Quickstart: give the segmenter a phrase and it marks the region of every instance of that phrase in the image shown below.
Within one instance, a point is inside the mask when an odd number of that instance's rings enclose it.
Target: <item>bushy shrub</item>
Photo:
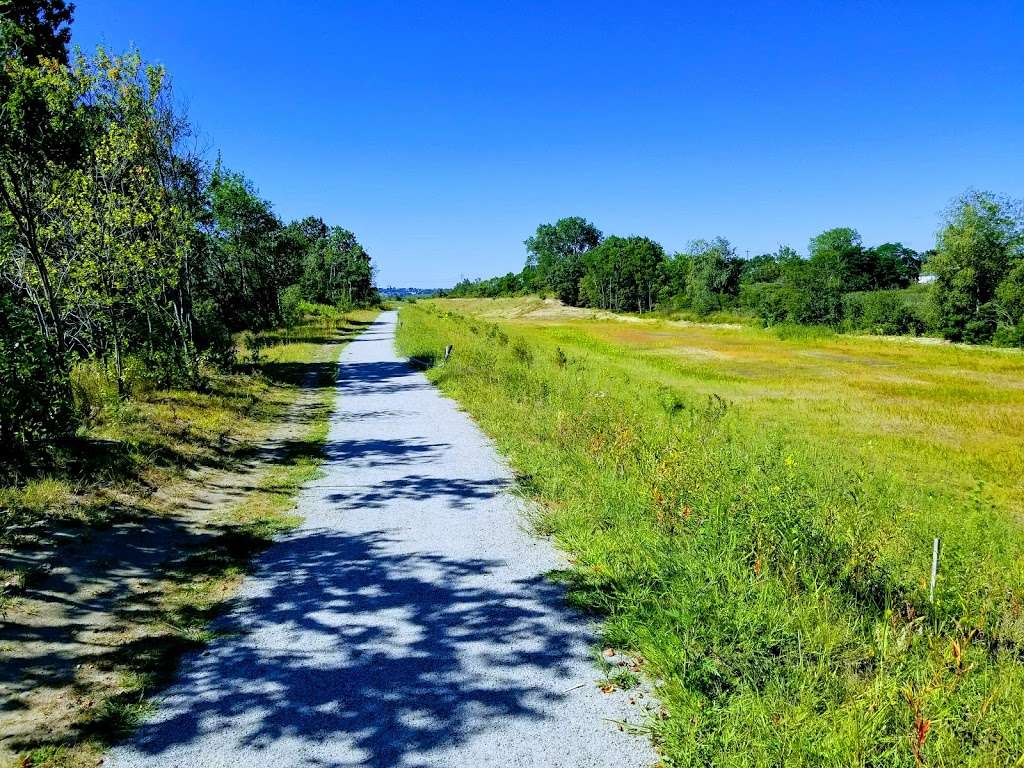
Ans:
[[[782,286],[771,284],[757,287],[756,299],[753,292],[744,295],[751,301],[755,310],[766,326],[773,326],[785,321],[788,315],[786,297],[786,291]]]
[[[196,303],[194,310],[193,336],[203,362],[219,370],[228,370],[236,363],[236,347],[229,329],[220,317],[215,304],[212,300],[204,300]]]
[[[999,324],[999,308],[995,302],[986,302],[977,309],[973,317],[969,318],[963,326],[959,334],[959,339],[954,338],[957,334],[955,330],[949,337],[971,344],[986,344],[991,342]]]
[[[919,334],[924,330],[924,322],[917,315],[908,303],[902,291],[888,290],[845,294],[843,302],[844,316],[844,329],[854,331],[866,331],[870,333],[882,335]]]
[[[835,286],[817,278],[807,269],[795,270],[791,280],[780,284],[766,284],[757,291],[756,311],[766,326],[770,326],[785,322],[798,324],[839,326],[843,316],[842,295]]]
[[[1022,320],[1014,326],[1008,325],[1002,325],[998,327],[993,337],[993,344],[1000,346],[1024,348],[1024,320]]]
[[[168,389],[173,387],[190,388],[199,384],[199,374],[195,358],[191,349],[183,349],[179,347],[157,347],[150,350],[144,350],[132,358],[132,362],[138,362],[137,369],[126,374],[126,390],[133,394],[155,388],[160,389]]]
[[[31,315],[16,304],[12,295],[4,293],[0,295],[0,453],[7,457],[20,455],[48,440],[74,429],[74,421],[67,375],[55,362]]]
[[[303,298],[303,294],[301,286],[297,284],[293,284],[282,290],[279,297],[279,301],[282,318],[284,325],[288,327],[293,327],[301,322],[303,315],[302,308]]]

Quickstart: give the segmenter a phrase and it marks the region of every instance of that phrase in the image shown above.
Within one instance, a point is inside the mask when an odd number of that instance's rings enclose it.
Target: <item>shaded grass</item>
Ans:
[[[319,316],[315,321],[293,329],[264,333],[258,362],[243,365],[235,372],[205,371],[205,390],[144,390],[123,401],[107,403],[74,440],[55,448],[48,461],[37,466],[34,474],[0,487],[0,547],[23,546],[39,533],[32,526],[75,524],[102,525],[110,514],[112,497],[119,493],[145,494],[192,469],[228,468],[247,457],[294,400],[303,378],[316,368],[316,376],[331,376],[333,367],[331,342],[362,328],[375,313],[367,310]],[[243,340],[238,354],[242,360],[250,356]]]
[[[301,521],[293,512],[297,491],[317,474],[334,399],[334,372],[340,345],[319,341],[285,341],[268,348],[249,373],[232,378],[246,388],[257,386],[281,399],[249,411],[233,426],[232,435],[243,451],[244,441],[260,438],[296,397],[298,384],[315,388],[314,402],[303,409],[303,424],[297,436],[285,442],[246,499],[207,523],[207,533],[194,537],[195,549],[169,553],[156,593],[140,595],[121,610],[122,635],[102,661],[102,667],[116,675],[116,683],[104,689],[79,690],[79,698],[88,698],[71,733],[55,732],[52,738],[24,745],[17,766],[71,767],[96,765],[105,748],[131,733],[153,707],[151,696],[172,681],[181,654],[199,649],[215,636],[209,623],[224,610],[255,557],[279,535]],[[51,495],[48,480],[38,480],[21,489],[22,499],[51,502],[54,494],[72,507],[58,483]],[[340,334],[358,331],[376,312],[355,313],[355,323],[339,317],[325,339],[337,343]],[[287,385],[262,371],[261,366],[285,365],[289,373]],[[158,434],[165,423],[157,419],[147,425]],[[200,423],[191,434],[212,435]],[[170,443],[177,438],[164,435]]]
[[[404,353],[428,358],[454,340],[456,355],[429,375],[464,405],[496,440],[544,507],[537,524],[571,554],[570,597],[579,607],[604,615],[607,644],[640,654],[669,715],[651,725],[667,765],[1010,765],[1024,756],[1024,543],[1019,518],[1024,457],[1012,447],[1022,433],[1024,357],[1005,353],[832,336],[785,338],[760,329],[519,317],[496,325],[465,313],[501,311],[496,302],[448,301],[403,307],[398,341]],[[927,585],[932,536],[944,540],[936,603],[929,603]],[[965,433],[956,450],[949,431]]]

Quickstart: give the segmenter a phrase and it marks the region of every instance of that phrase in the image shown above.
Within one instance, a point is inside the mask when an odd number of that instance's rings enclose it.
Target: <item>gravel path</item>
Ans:
[[[162,698],[154,715],[130,743],[111,752],[108,766],[372,766],[382,768],[413,766],[613,766],[623,768],[650,766],[657,760],[646,739],[622,733],[612,722],[643,718],[628,692],[600,693],[592,653],[593,627],[565,607],[562,592],[542,574],[565,564],[550,544],[523,531],[522,503],[505,491],[512,476],[487,439],[458,407],[397,357],[393,348],[395,313],[385,313],[343,352],[337,405],[326,448],[325,476],[303,491],[298,507],[306,522],[265,553],[222,627],[229,632],[183,663],[180,679]]]

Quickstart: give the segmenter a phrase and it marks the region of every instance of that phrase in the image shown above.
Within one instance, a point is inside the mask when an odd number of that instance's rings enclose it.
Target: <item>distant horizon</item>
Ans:
[[[579,214],[608,234],[650,236],[672,253],[698,238],[727,237],[742,256],[789,245],[804,253],[810,237],[833,226],[855,227],[868,245],[895,240],[921,251],[932,247],[942,209],[969,187],[1018,198],[1024,196],[1024,58],[1018,42],[1024,27],[1024,5],[1006,1],[975,8],[952,2],[746,4],[730,7],[639,2],[627,9],[610,2],[506,5],[439,2],[428,7],[336,6],[296,11],[265,0],[126,4],[99,0],[78,6],[72,41],[87,50],[101,43],[116,51],[137,44],[145,59],[164,64],[203,141],[253,182],[285,221],[313,214],[354,231],[377,263],[380,284],[450,287],[463,278],[482,278],[520,270],[526,258],[522,242],[541,223]],[[222,34],[244,20],[244,34]]]

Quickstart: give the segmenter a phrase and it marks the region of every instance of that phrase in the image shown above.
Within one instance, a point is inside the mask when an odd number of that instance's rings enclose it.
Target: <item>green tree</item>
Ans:
[[[768,283],[777,281],[781,275],[781,269],[775,253],[764,253],[743,261],[740,278],[742,284]]]
[[[1015,265],[997,287],[996,295],[999,309],[999,324],[996,330],[993,340],[1002,345],[1024,347],[1024,258],[1018,258]]]
[[[625,238],[611,235],[584,256],[584,274],[580,284],[580,298],[591,306],[618,311],[650,311],[658,300],[664,281],[665,254],[661,246],[649,238],[637,236]]]
[[[17,59],[30,66],[38,66],[40,58],[51,59],[63,64],[67,64],[67,47],[70,41],[70,26],[73,18],[74,4],[59,0],[0,0],[0,56],[5,61]]]
[[[13,274],[35,309],[36,318],[55,366],[65,368],[68,340],[67,313],[57,293],[65,277],[63,267],[47,257],[50,246],[44,233],[44,210],[71,166],[79,161],[85,125],[82,89],[66,66],[67,23],[70,19],[70,8],[60,3],[36,3],[0,2],[0,148],[0,229],[6,230],[10,245],[3,257],[5,273]]]
[[[829,289],[841,292],[871,290],[874,286],[874,258],[863,246],[859,232],[851,228],[842,227],[828,230],[811,239],[809,246],[809,259],[812,263],[818,276],[827,280]]]
[[[326,235],[313,241],[304,261],[302,277],[302,285],[307,298],[317,302],[347,306],[355,306],[367,303],[374,298],[371,261],[368,255],[353,233],[341,227],[331,227]]]
[[[266,328],[280,320],[278,298],[283,288],[296,282],[300,273],[300,265],[295,258],[281,257],[277,239],[283,227],[268,202],[259,196],[253,184],[240,173],[226,170],[218,159],[210,180],[209,188],[212,218],[209,234],[210,244],[205,262],[202,292],[213,299],[228,327],[234,330]]]
[[[659,304],[669,306],[673,305],[678,306],[686,303],[686,289],[690,266],[690,256],[685,253],[678,252],[667,257],[662,269],[663,278],[659,298]]]
[[[523,293],[529,290],[522,274],[509,272],[505,275],[487,279],[471,280],[465,278],[445,294],[452,297],[470,297],[489,298],[513,296]]]
[[[9,460],[24,459],[28,448],[66,433],[71,423],[71,400],[65,371],[55,367],[48,348],[31,311],[23,304],[10,284],[0,280],[0,393],[0,458],[0,470]]]
[[[936,277],[930,292],[929,303],[933,323],[948,339],[980,342],[991,340],[1002,320],[1003,324],[1011,324],[1013,320],[1014,294],[1013,286],[1024,252],[1024,217],[1019,203],[995,197],[989,193],[971,191],[957,199],[945,213],[945,223],[938,235],[936,250],[925,266]],[[1011,281],[1000,292],[1000,285],[1007,280]]]
[[[904,288],[917,281],[921,271],[922,257],[918,252],[898,242],[896,243],[884,243],[869,250],[874,262],[874,284],[873,289],[880,290],[899,288]]]
[[[738,294],[743,263],[727,239],[721,237],[717,237],[711,241],[699,240],[692,242],[688,248],[689,264],[689,272],[686,283],[686,290],[689,306],[701,314],[723,308],[727,302]]]
[[[579,302],[579,284],[584,273],[583,256],[601,242],[602,234],[593,224],[581,217],[569,217],[560,219],[553,224],[541,224],[534,235],[525,241],[528,254],[527,267],[535,267],[540,282],[552,291],[565,303],[576,306]]]
[[[119,385],[123,383],[123,353],[130,348],[152,352],[169,344],[180,348],[174,357],[180,365],[189,352],[183,346],[187,336],[179,326],[167,337],[159,333],[182,319],[169,305],[182,272],[182,247],[194,222],[176,205],[171,188],[164,183],[165,148],[175,140],[167,128],[173,125],[163,68],[143,65],[139,54],[110,57],[101,49],[93,59],[78,58],[73,76],[83,89],[90,127],[84,162],[69,173],[63,193],[45,208],[50,239],[69,266],[65,301],[89,336],[91,349],[112,357]]]

